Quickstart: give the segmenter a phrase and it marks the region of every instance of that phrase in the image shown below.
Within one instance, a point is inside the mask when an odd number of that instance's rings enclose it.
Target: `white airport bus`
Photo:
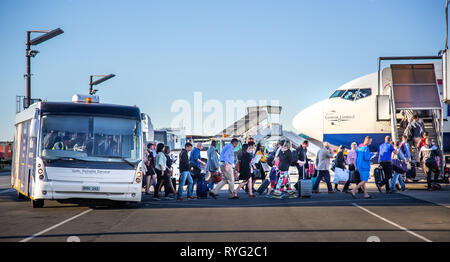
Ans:
[[[43,208],[45,200],[55,200],[65,203],[73,203],[96,200],[136,202],[141,200],[142,177],[143,173],[142,158],[143,150],[142,146],[141,117],[139,108],[128,106],[105,104],[98,103],[98,96],[73,95],[72,102],[37,102],[16,115],[15,126],[15,137],[11,181],[12,187],[18,191],[19,198],[30,198],[34,208]]]

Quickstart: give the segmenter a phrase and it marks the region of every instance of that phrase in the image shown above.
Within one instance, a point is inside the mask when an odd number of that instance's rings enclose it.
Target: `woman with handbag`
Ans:
[[[337,178],[336,173],[337,171],[344,172],[345,172],[346,168],[345,164],[345,160],[344,156],[345,146],[341,145],[338,149],[338,150],[335,162],[335,177],[334,182],[333,182],[335,186],[334,189],[335,192],[340,192],[340,190],[338,188],[339,183],[339,179],[335,179]],[[339,169],[341,170],[338,170]]]
[[[346,161],[348,166],[349,172],[349,179],[344,186],[343,191],[344,193],[348,193],[349,187],[351,183],[356,183],[354,184],[358,185],[360,181],[358,172],[356,172],[356,156],[357,144],[358,143],[354,142],[351,145],[351,150],[348,152]],[[359,193],[363,193],[361,188]]]
[[[393,178],[391,179],[391,183],[390,187],[395,193],[394,189],[398,181],[401,187],[401,191],[405,191],[406,189],[405,184],[402,177],[402,174],[406,173],[407,169],[406,163],[406,159],[404,155],[400,149],[401,143],[402,142],[398,141],[397,142],[394,149],[398,149],[392,153],[393,157],[392,163],[393,165]]]
[[[264,165],[266,165],[266,156],[264,150],[265,152],[265,147],[259,142],[257,145],[256,149],[255,158],[258,157],[261,159],[256,163],[255,164],[256,169],[254,171],[253,188],[256,181],[256,179],[261,179],[261,181],[264,181],[266,177],[266,170],[264,169]]]
[[[252,160],[252,155],[251,157],[252,149],[248,144],[244,144],[242,147],[242,153],[240,161],[239,178],[239,180],[244,180],[239,185],[234,192],[234,198],[232,199],[238,199],[238,193],[240,189],[244,188],[245,185],[248,185],[248,191],[250,198],[253,198],[257,196],[253,194],[252,181],[252,172],[255,167],[251,164]]]
[[[214,187],[214,183],[212,177],[213,174],[217,174],[219,172],[220,166],[218,155],[216,149],[217,142],[215,140],[211,140],[211,145],[208,149],[207,154],[207,159],[206,170],[210,175],[210,176],[207,181],[209,190],[212,191]]]
[[[154,186],[154,190],[156,190],[154,183],[156,181],[155,162],[155,156],[153,155],[153,151],[155,147],[153,143],[149,142],[151,143],[148,143],[147,148],[144,152],[144,156],[143,160],[144,164],[145,165],[147,170],[145,179],[146,183],[145,188],[146,195],[150,195],[150,186]]]

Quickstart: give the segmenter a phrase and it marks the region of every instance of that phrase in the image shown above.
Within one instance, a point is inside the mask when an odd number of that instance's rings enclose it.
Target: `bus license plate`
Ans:
[[[100,191],[100,187],[98,186],[82,186],[82,190],[85,191]]]

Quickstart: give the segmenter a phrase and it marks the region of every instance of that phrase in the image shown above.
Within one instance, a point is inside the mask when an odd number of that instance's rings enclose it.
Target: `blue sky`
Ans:
[[[170,113],[170,104],[179,98],[193,102],[193,92],[202,91],[204,100],[215,99],[223,102],[228,99],[278,99],[283,107],[281,120],[286,128],[292,130],[292,118],[302,109],[329,96],[335,88],[353,79],[376,71],[378,56],[436,55],[445,45],[445,0],[197,0],[176,0],[118,1],[114,0],[76,1],[45,1],[1,0],[0,5],[0,124],[0,140],[12,140],[16,95],[24,95],[26,63],[25,52],[26,31],[62,28],[66,33],[34,47],[41,52],[32,60],[32,96],[54,101],[69,101],[74,93],[88,93],[89,75],[115,73],[116,77],[98,86],[101,102],[136,105],[149,114],[157,128],[169,126],[171,120],[176,114]]]

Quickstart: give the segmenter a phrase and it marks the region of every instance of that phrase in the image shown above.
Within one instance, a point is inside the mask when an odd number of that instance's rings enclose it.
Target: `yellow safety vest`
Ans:
[[[56,142],[53,147],[52,150],[68,150],[68,146],[64,145],[64,143],[62,142]],[[57,145],[59,144],[59,149],[57,149]]]

